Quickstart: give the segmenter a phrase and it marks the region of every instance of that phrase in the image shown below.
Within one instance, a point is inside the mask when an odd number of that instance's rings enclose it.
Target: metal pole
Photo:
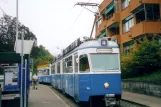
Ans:
[[[17,19],[16,24],[16,41],[17,43],[18,35],[18,0],[17,0],[16,5],[17,9],[16,7],[16,15]]]
[[[90,40],[92,37],[92,36],[94,28],[96,21],[97,17],[96,19],[97,16],[95,14],[95,16],[92,28],[90,36]]]
[[[27,77],[27,60],[25,60],[25,89],[24,93],[25,91],[24,98],[24,107],[26,107],[26,103],[27,105],[26,100],[26,91],[27,85],[26,87],[27,83],[26,85]]]
[[[23,55],[24,55],[23,51],[24,45],[23,47],[24,43],[23,45],[24,39],[24,31],[22,31],[21,40],[21,96],[20,107],[23,107]]]
[[[23,96],[22,93],[23,95],[22,90],[22,84],[23,80],[22,82],[23,77],[22,72],[23,74],[23,36],[22,34],[22,39],[21,52],[21,85],[20,86],[21,90],[20,91],[21,95],[20,100],[20,107],[23,107]],[[16,2],[16,15],[17,19],[16,24],[16,43],[17,41],[19,32],[18,34],[18,0]]]

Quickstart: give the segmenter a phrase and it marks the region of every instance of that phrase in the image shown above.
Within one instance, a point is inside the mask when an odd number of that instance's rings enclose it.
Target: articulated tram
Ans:
[[[50,80],[51,78],[51,84],[54,88],[58,89],[74,98],[75,102],[90,102],[90,107],[98,106],[97,104],[103,103],[107,106],[115,105],[118,106],[120,105],[120,101],[122,92],[121,87],[121,77],[120,58],[120,54],[118,44],[110,39],[110,38],[105,37],[95,40],[86,40],[85,42],[81,42],[79,38],[69,46],[63,51],[63,54],[58,56],[51,66],[51,75]]]

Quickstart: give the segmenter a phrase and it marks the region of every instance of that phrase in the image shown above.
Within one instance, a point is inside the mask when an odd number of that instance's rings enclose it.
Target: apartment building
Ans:
[[[111,38],[119,44],[121,52],[128,52],[131,50],[141,42],[138,41],[142,41],[144,40],[143,38],[145,35],[150,39],[154,33],[155,34],[161,37],[161,5],[161,0],[105,0],[99,5],[99,9],[100,17],[97,17],[96,28],[96,38],[99,38],[107,36],[111,37]]]

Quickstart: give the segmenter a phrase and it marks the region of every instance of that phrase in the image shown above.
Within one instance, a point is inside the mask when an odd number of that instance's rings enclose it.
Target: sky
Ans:
[[[90,36],[91,31],[94,19],[94,14],[86,9],[82,9],[84,8],[80,6],[73,6],[78,2],[86,2],[99,3],[99,4],[104,0],[19,0],[19,21],[26,26],[36,35],[37,39],[38,45],[43,45],[52,55],[57,56],[60,52],[61,54],[61,49],[64,49],[74,41],[78,38],[81,38],[85,36]],[[7,14],[14,17],[16,16],[16,0],[0,0],[0,6],[4,11]],[[94,8],[93,8],[88,8],[95,12],[98,10]],[[3,15],[1,9],[0,11],[0,18]],[[94,38],[95,32],[95,31],[94,31],[93,36]]]

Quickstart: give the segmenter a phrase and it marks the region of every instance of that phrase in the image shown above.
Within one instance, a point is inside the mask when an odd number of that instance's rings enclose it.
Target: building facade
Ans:
[[[140,39],[142,42],[145,35],[151,38],[153,34],[160,36],[161,36],[161,0],[104,0],[99,6],[99,17],[97,17],[96,26],[96,38],[99,38],[107,36],[111,37],[111,38],[119,44],[121,52],[128,52],[134,48],[134,44],[135,44],[139,43]]]

